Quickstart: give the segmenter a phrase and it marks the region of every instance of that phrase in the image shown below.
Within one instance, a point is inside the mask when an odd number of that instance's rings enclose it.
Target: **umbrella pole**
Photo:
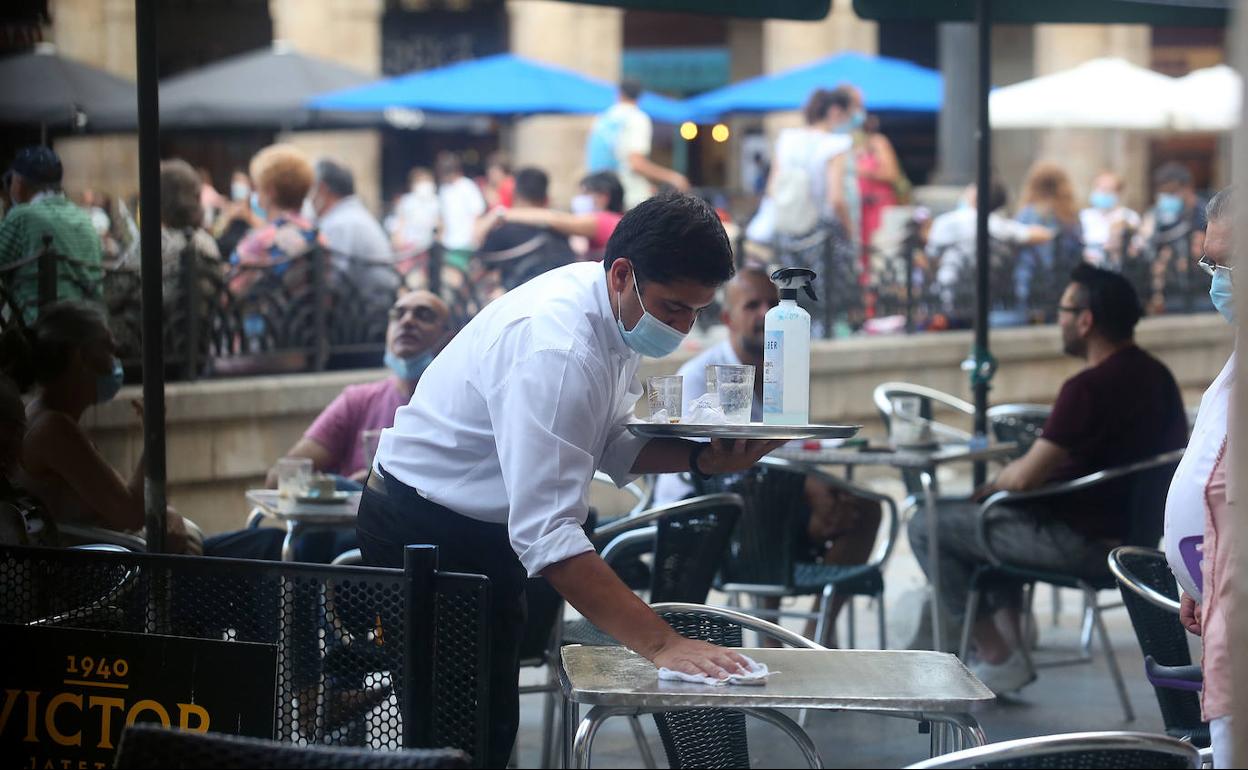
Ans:
[[[166,513],[166,466],[164,372],[162,330],[162,287],[159,149],[158,63],[157,59],[156,0],[136,0],[136,31],[139,134],[139,179],[140,183],[142,307],[142,362],[144,409],[144,446],[146,473],[144,492],[146,536],[149,551],[155,553],[165,551]]]
[[[977,188],[976,257],[976,295],[974,345],[971,358],[963,368],[969,368],[975,406],[974,433],[976,437],[986,436],[988,393],[996,364],[989,351],[988,303],[989,285],[989,193],[991,185],[991,135],[989,119],[989,93],[991,85],[991,0],[977,0],[978,76]],[[977,488],[986,481],[986,465],[977,462],[974,466],[974,483]]]

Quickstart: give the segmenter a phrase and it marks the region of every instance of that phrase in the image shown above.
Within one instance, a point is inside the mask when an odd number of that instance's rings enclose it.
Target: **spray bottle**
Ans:
[[[810,343],[810,314],[797,305],[798,288],[803,288],[811,299],[818,301],[811,284],[817,275],[811,270],[802,268],[783,268],[774,272],[771,277],[780,289],[780,304],[766,313],[763,381],[764,423],[774,425],[809,425]]]

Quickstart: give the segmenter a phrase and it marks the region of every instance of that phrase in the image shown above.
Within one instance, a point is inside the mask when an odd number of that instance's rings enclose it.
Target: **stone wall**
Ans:
[[[384,375],[377,370],[171,384],[167,389],[170,501],[211,533],[241,526],[246,513],[244,490],[260,485],[270,464],[296,441],[315,416],[348,384],[373,380]],[[876,384],[891,380],[919,383],[969,398],[967,379],[958,367],[971,347],[969,331],[909,337],[867,338],[815,344],[812,363],[812,417],[819,421],[875,422],[871,393]],[[1231,333],[1219,316],[1212,315],[1150,319],[1141,324],[1139,342],[1169,365],[1184,390],[1185,401],[1192,406],[1223,365],[1231,349]],[[1058,332],[1053,326],[1000,331],[993,335],[993,348],[1001,363],[992,395],[992,402],[1051,402],[1063,380],[1078,369],[1079,362],[1061,356]],[[140,394],[138,387],[127,387],[115,401],[89,412],[84,419],[103,455],[124,474],[129,474],[141,450],[141,434],[127,402]],[[687,356],[679,354],[646,365],[643,376],[673,372]]]

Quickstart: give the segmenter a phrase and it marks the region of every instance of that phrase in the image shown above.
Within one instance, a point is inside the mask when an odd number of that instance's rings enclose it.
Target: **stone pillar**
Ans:
[[[938,121],[938,165],[933,182],[943,185],[964,186],[974,181],[976,173],[976,155],[978,56],[976,28],[974,24],[950,23],[938,25],[939,68],[944,78],[944,98]]]
[[[132,80],[136,77],[135,13],[133,0],[56,0],[50,9],[52,13],[51,39],[60,54]],[[134,134],[114,136],[71,136],[55,139],[55,148],[65,168],[64,186],[69,193],[75,194],[87,187],[110,194],[129,197],[138,193],[138,138]]]
[[[1100,171],[1108,168],[1118,172],[1126,183],[1125,203],[1138,209],[1145,205],[1148,191],[1148,161],[1146,139],[1141,132],[1121,130],[1062,129],[1040,132],[1036,158],[1059,160],[1071,176],[1077,196],[1085,201],[1093,177]],[[1149,66],[1151,35],[1148,27],[1124,25],[1040,25],[1035,28],[1035,73],[1041,75],[1062,71],[1097,57],[1119,57],[1141,66]]]
[[[623,26],[623,10],[549,0],[508,0],[507,9],[509,17],[510,51],[518,55],[564,67],[611,82],[618,82],[621,70]],[[593,117],[545,115],[517,120],[508,149],[515,167],[531,165],[544,169],[550,176],[550,194],[553,205],[566,207],[585,171],[584,150]]]
[[[323,0],[313,3],[290,0],[269,0],[275,40],[284,41],[301,53],[326,59],[371,75],[380,75],[381,55],[381,20],[384,9],[384,0]],[[301,131],[281,134],[279,141],[290,142],[304,150],[313,158],[330,157],[348,166],[354,172],[357,194],[376,215],[382,215],[381,186],[381,140],[379,130],[361,130],[313,132]]]
[[[756,20],[732,19],[728,25],[728,48],[730,52],[730,82],[735,83],[761,75],[764,71],[764,45],[763,22]],[[748,133],[759,130],[763,122],[758,116],[739,116],[728,119],[731,136],[725,169],[729,190],[740,190],[742,186],[742,154],[740,139]]]
[[[780,20],[769,20],[763,23],[763,53],[764,73],[775,73],[815,61],[841,52],[852,51],[875,55],[878,51],[877,23],[860,19],[854,12],[850,3],[833,3],[832,12],[823,20],[812,22]],[[769,115],[765,121],[767,133],[772,139],[783,128],[799,125],[802,119],[797,111]],[[830,83],[828,87],[836,87],[838,83]]]

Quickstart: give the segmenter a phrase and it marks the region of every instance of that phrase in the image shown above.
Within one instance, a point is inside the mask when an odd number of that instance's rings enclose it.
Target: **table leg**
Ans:
[[[802,752],[809,767],[818,769],[824,767],[822,759],[812,740],[805,730],[790,718],[777,710],[765,709],[743,709],[744,713],[751,715],[762,721],[767,722],[780,729],[792,738]]]
[[[621,708],[605,706],[595,706],[589,710],[584,719],[576,726],[574,738],[572,744],[572,768],[590,768],[592,743],[599,727],[607,718],[620,715],[636,714],[638,710],[631,708]],[[570,702],[570,713],[576,713],[576,704]]]
[[[956,714],[940,713],[942,714],[926,714],[922,716],[932,722],[933,751],[937,750],[938,743],[941,754],[968,748],[983,746],[987,743],[986,735],[976,719],[970,713]],[[935,737],[939,733],[941,737],[938,742]]]
[[[287,520],[286,525],[286,534],[283,540],[281,551],[281,560],[284,562],[291,562],[295,561],[294,547],[293,545],[298,522],[291,520]]]
[[[929,589],[931,593],[931,624],[934,650],[945,651],[942,619],[941,602],[939,530],[937,524],[936,502],[935,495],[934,470],[923,470],[919,476],[924,499],[924,505],[928,537],[928,571]]]

